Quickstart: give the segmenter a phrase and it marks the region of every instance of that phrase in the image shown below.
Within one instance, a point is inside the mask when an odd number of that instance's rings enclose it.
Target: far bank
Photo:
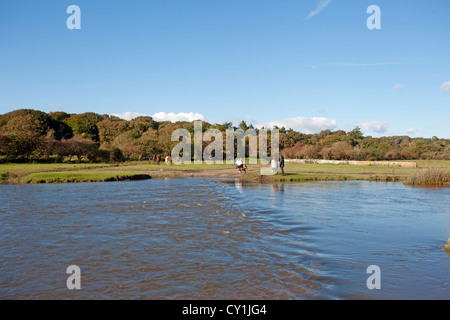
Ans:
[[[369,163],[361,163],[357,165],[348,163],[296,162],[286,161],[285,175],[266,175],[268,166],[260,164],[251,165],[247,164],[247,173],[239,173],[233,165],[223,164],[185,164],[169,166],[152,162],[128,162],[112,164],[106,163],[94,163],[20,164],[11,163],[7,164],[0,164],[0,183],[7,184],[62,183],[116,181],[145,179],[186,178],[191,177],[244,179],[266,183],[280,183],[318,181],[347,181],[358,180],[396,182],[402,182],[413,185],[426,185],[449,186],[450,166],[450,160],[419,160],[401,162],[409,165],[401,166],[389,166],[385,164]],[[428,175],[438,173],[438,180],[434,180]]]

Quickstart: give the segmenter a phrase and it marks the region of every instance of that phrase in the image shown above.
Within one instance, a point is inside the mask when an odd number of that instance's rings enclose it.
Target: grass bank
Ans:
[[[143,174],[123,172],[91,172],[79,171],[77,172],[55,172],[33,173],[19,180],[22,183],[32,184],[43,183],[63,183],[86,182],[100,182],[114,181],[137,180],[151,179],[151,176],[147,174]]]
[[[444,186],[450,183],[450,172],[444,170],[439,168],[425,168],[421,170],[406,178],[405,184],[411,185],[422,186]]]
[[[267,183],[322,181],[346,181],[355,180],[378,181],[399,181],[407,183],[414,180],[413,185],[425,185],[430,186],[434,184],[425,184],[416,177],[426,168],[443,172],[447,177],[450,173],[450,161],[440,160],[428,160],[426,161],[415,161],[418,168],[388,167],[375,165],[371,166],[357,166],[349,164],[313,164],[286,163],[285,171],[286,175],[279,175],[269,176],[261,174],[262,169],[267,170],[268,166],[264,166],[260,164],[248,165],[248,174],[238,174],[233,165],[219,164],[210,165],[202,164],[188,164],[168,166],[149,162],[128,162],[120,164],[91,164],[87,163],[55,164],[0,164],[0,183],[49,183],[82,182],[113,181],[155,178],[194,177],[217,178],[234,178],[247,179]],[[440,186],[449,186],[448,181],[438,185]]]

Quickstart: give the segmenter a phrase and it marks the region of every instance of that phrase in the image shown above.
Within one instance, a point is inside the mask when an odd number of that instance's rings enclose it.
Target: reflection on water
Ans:
[[[193,178],[129,182],[55,185],[0,185],[0,299],[29,298],[50,299],[73,298],[136,299],[234,299],[409,298],[450,299],[450,259],[442,247],[447,238],[445,227],[450,229],[450,189],[416,189],[393,183],[347,182],[328,182],[301,184],[261,184],[240,180],[218,180]],[[371,265],[379,265],[382,273],[382,289],[370,291],[366,286],[366,268]],[[73,264],[81,268],[82,290],[71,291],[66,288],[67,267]]]
[[[243,180],[241,179],[235,179],[235,184],[236,188],[238,191],[238,192],[242,194],[243,192]]]

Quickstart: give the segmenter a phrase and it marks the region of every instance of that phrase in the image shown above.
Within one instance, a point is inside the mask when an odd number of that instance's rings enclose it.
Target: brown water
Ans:
[[[450,189],[426,189],[410,188],[397,183],[339,182],[276,185],[250,184],[237,181],[192,178],[130,182],[51,185],[0,185],[0,299],[314,299],[319,298],[450,299],[450,258],[442,247],[448,237],[446,229],[450,230]],[[66,286],[68,265],[78,265],[81,270],[81,290],[69,290]],[[377,264],[381,270],[381,290],[368,290],[366,268]]]

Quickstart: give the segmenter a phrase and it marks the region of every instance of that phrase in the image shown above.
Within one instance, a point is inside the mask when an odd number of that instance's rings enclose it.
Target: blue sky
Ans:
[[[397,0],[213,0],[149,0],[141,1],[65,0],[41,1],[1,0],[0,5],[0,114],[19,108],[32,108],[48,112],[59,110],[71,113],[94,112],[102,114],[146,114],[161,119],[201,118],[213,122],[235,121],[242,119],[257,125],[285,125],[306,133],[316,132],[323,129],[350,130],[359,124],[367,136],[402,135],[450,138],[450,0],[415,1]],[[81,8],[81,30],[70,30],[66,27],[67,7],[73,4]],[[376,4],[381,8],[381,30],[369,30],[366,26],[368,6]]]

